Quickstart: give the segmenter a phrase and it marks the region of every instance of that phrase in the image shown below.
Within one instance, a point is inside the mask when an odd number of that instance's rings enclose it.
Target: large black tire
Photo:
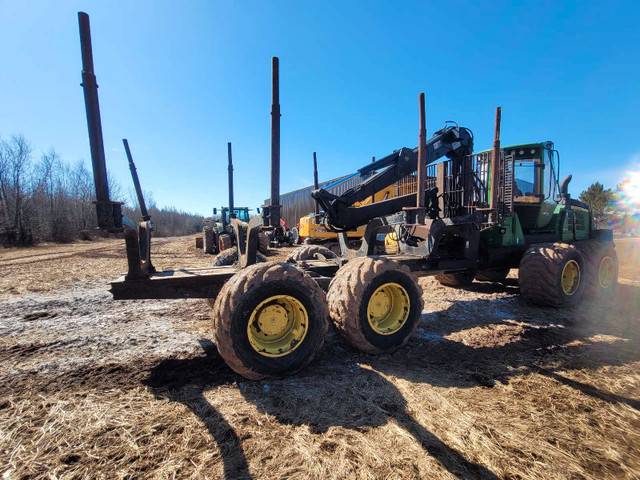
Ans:
[[[416,329],[421,319],[423,305],[422,292],[416,279],[407,267],[382,257],[362,257],[351,260],[337,272],[330,284],[327,296],[330,315],[337,330],[350,345],[362,351],[373,354],[391,352],[405,345]]]
[[[337,254],[325,247],[318,245],[308,245],[298,249],[294,252],[288,257],[287,256],[286,262],[290,263],[294,263],[306,260],[312,260],[319,259],[321,255],[326,258],[337,258]]]
[[[443,273],[435,275],[435,279],[440,283],[445,286],[454,287],[462,287],[470,285],[472,283],[475,276],[475,272],[471,271],[470,272],[454,273]]]
[[[477,271],[475,275],[475,279],[480,281],[495,282],[503,282],[509,274],[510,270],[509,268],[505,268],[501,269],[495,269],[481,270]]]
[[[203,229],[203,249],[204,253],[208,254],[212,254],[216,253],[215,232],[213,231],[213,227],[209,226],[205,226]]]
[[[236,264],[238,261],[238,251],[237,247],[233,247],[223,251],[214,257],[214,260],[211,266],[228,266]],[[257,263],[262,263],[267,262],[267,258],[259,252],[257,252],[256,257]]]
[[[291,230],[292,243],[295,245],[299,245],[301,243],[301,239],[299,234],[299,230],[297,227],[293,227]]]
[[[269,239],[265,233],[259,231],[258,236],[258,247],[257,247],[259,252],[265,255],[268,253],[269,245]]]
[[[233,245],[231,237],[229,234],[220,234],[218,238],[218,246],[219,252],[222,252],[231,248]]]
[[[586,294],[590,296],[597,296],[599,299],[612,298],[616,288],[619,268],[615,247],[612,242],[586,241],[575,244],[584,258],[586,272],[584,276]]]
[[[519,282],[521,295],[527,302],[540,305],[560,307],[578,305],[582,299],[585,289],[585,263],[580,251],[573,245],[561,243],[534,245],[527,250],[521,260],[519,268]]]
[[[234,275],[223,287],[218,295],[213,308],[214,337],[219,353],[228,365],[236,372],[249,379],[256,380],[268,377],[295,373],[310,363],[323,344],[325,334],[328,329],[328,312],[324,292],[313,279],[292,265],[284,263],[270,262],[251,266]],[[260,351],[254,347],[255,337],[251,336],[253,331],[251,326],[256,324],[263,325],[259,312],[265,312],[264,308],[280,308],[279,299],[270,300],[273,296],[284,296],[295,299],[298,309],[304,310],[306,332],[301,340],[296,343],[291,342],[291,350],[280,356],[268,356],[265,349]],[[297,312],[290,312],[286,318],[292,318]],[[266,321],[270,320],[268,311]],[[262,332],[257,335],[268,335]],[[250,323],[254,313],[253,323]]]

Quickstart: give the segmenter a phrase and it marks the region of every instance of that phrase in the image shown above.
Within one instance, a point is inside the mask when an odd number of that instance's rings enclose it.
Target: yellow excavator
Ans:
[[[311,213],[308,215],[300,218],[298,231],[299,237],[298,243],[313,244],[321,244],[328,247],[338,244],[337,233],[331,230],[325,223],[325,217],[323,212]],[[363,201],[354,203],[352,207],[359,207],[386,200],[394,197],[394,186],[391,185],[376,193],[373,197],[369,197]],[[356,229],[346,232],[350,241],[358,242],[364,234],[365,228],[365,224]]]

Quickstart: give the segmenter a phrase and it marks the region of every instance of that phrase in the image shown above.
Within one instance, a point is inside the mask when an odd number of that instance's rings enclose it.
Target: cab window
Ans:
[[[535,163],[531,161],[515,161],[514,182],[514,196],[532,196],[537,194],[534,190],[535,182]]]

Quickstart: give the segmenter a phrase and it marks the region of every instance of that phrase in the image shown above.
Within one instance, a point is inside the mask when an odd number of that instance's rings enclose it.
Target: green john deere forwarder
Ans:
[[[331,258],[315,252],[315,258],[298,255],[296,262],[258,262],[258,234],[280,228],[280,151],[279,59],[272,58],[271,155],[271,194],[269,203],[245,225],[237,218],[230,218],[237,244],[238,265],[156,271],[151,264],[150,223],[144,220],[136,226],[122,216],[121,203],[110,198],[88,15],[79,13],[82,54],[82,78],[96,194],[96,211],[99,228],[125,235],[128,273],[110,284],[114,300],[135,299],[205,298],[212,304],[212,335],[219,353],[230,368],[247,378],[256,379],[294,373],[307,366],[321,349],[330,320],[350,345],[370,354],[390,353],[406,344],[420,324],[425,298],[417,276],[433,275],[446,285],[463,285],[477,280],[502,281],[510,268],[517,268],[521,293],[526,300],[543,305],[562,306],[579,304],[588,288],[602,297],[610,296],[616,286],[618,266],[610,230],[593,229],[590,208],[568,195],[569,176],[559,183],[558,155],[551,143],[526,144],[500,149],[500,108],[497,112],[493,150],[473,154],[473,135],[469,129],[450,123],[426,140],[424,93],[420,95],[420,123],[418,148],[403,148],[357,171],[364,181],[338,196],[320,189],[311,194],[323,209],[327,227],[338,233],[342,256]],[[359,203],[386,187],[415,174],[417,178],[415,192],[366,205]],[[392,234],[398,246],[394,254],[373,255],[377,237]],[[346,231],[366,225],[360,249],[350,250]]]
[[[424,273],[432,271],[443,285],[464,286],[475,280],[503,282],[511,268],[518,268],[520,289],[525,299],[533,303],[556,306],[578,304],[587,290],[601,294],[610,293],[616,287],[618,266],[610,229],[593,229],[592,215],[587,205],[571,197],[568,191],[571,174],[559,182],[559,155],[551,141],[500,148],[499,134],[501,110],[496,110],[495,148],[472,155],[473,137],[469,130],[458,126],[446,126],[425,143],[424,196],[417,200],[408,195],[362,208],[352,207],[353,203],[415,171],[419,149],[402,149],[359,171],[363,175],[371,170],[383,168],[381,172],[339,196],[318,189],[312,194],[325,211],[328,225],[341,232],[362,223],[376,221],[378,225],[371,233],[391,232],[398,239],[399,254],[422,255],[420,270]],[[365,245],[356,253],[345,248],[346,242],[341,242],[344,256],[363,256],[369,247]],[[405,215],[401,221],[386,221],[384,217],[403,209]],[[424,206],[415,207],[421,199]]]

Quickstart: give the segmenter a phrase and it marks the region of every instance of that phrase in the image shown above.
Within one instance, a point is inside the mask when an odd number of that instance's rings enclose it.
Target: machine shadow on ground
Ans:
[[[308,425],[314,433],[324,433],[331,427],[337,426],[357,430],[378,427],[392,421],[408,432],[424,449],[456,478],[497,479],[496,475],[484,467],[468,460],[454,449],[448,446],[413,418],[407,410],[407,402],[395,386],[381,375],[369,368],[355,367],[350,366],[337,367],[342,371],[342,381],[337,385],[328,379],[327,374],[319,375],[312,371],[295,378],[269,380],[270,389],[267,395],[261,382],[239,382],[241,394],[261,412],[275,417],[279,423],[298,426]],[[166,360],[157,365],[143,382],[158,398],[167,399],[184,404],[202,421],[221,450],[224,464],[225,478],[251,478],[241,441],[233,428],[205,398],[204,393],[221,382],[220,373],[222,361],[213,345],[201,339],[206,356],[181,360]]]
[[[206,399],[204,393],[217,385],[238,381],[243,397],[261,412],[273,416],[282,424],[310,427],[313,432],[322,433],[334,426],[358,430],[377,427],[393,421],[407,432],[452,475],[461,478],[497,478],[493,472],[461,455],[414,419],[407,409],[407,402],[396,386],[386,379],[385,374],[413,382],[453,388],[492,387],[497,382],[507,383],[514,376],[532,373],[544,375],[602,401],[625,404],[640,410],[640,400],[617,395],[566,377],[558,371],[621,365],[640,360],[640,336],[634,312],[640,310],[640,287],[620,284],[614,301],[606,305],[585,303],[580,310],[562,310],[527,306],[518,298],[457,302],[446,310],[423,315],[421,330],[429,335],[416,335],[406,347],[390,355],[372,356],[352,350],[334,333],[330,333],[318,360],[308,369],[292,377],[270,380],[267,394],[260,382],[246,382],[227,368],[210,341],[200,340],[206,356],[182,360],[168,359],[155,366],[143,382],[156,396],[184,404],[202,421],[222,451],[226,478],[251,478],[240,438],[234,429]],[[457,331],[502,326],[519,328],[519,334],[502,340],[502,344],[470,344],[450,339]],[[494,284],[475,284],[468,288],[476,292],[494,293],[514,287]],[[475,309],[477,315],[462,322],[456,322],[456,310]],[[610,342],[597,341],[603,335],[618,338]],[[501,315],[492,316],[498,308]]]
[[[607,302],[588,301],[573,309],[559,309],[529,306],[518,297],[509,299],[462,301],[455,302],[449,309],[423,315],[422,327],[408,345],[406,354],[400,351],[385,357],[367,356],[363,363],[378,371],[414,382],[449,388],[493,387],[497,381],[506,385],[511,377],[533,373],[539,373],[601,400],[624,403],[640,410],[640,399],[626,398],[568,378],[557,371],[566,370],[595,369],[607,366],[619,366],[640,360],[640,287],[620,284],[614,297]],[[480,283],[466,288],[474,292],[491,293],[502,292],[510,286]],[[477,314],[456,323],[457,312],[468,312],[473,307]]]

